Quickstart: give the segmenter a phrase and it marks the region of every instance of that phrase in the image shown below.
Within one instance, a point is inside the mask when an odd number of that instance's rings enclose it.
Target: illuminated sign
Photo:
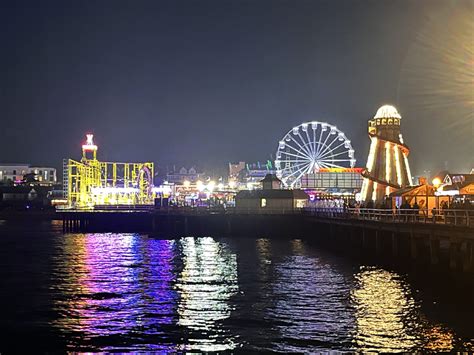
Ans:
[[[342,173],[357,173],[361,174],[364,169],[362,168],[321,168],[317,171],[319,172],[323,172]]]

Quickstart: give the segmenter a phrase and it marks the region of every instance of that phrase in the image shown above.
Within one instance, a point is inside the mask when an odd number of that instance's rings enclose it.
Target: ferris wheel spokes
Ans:
[[[286,186],[294,187],[299,185],[303,175],[313,173],[323,168],[336,168],[353,167],[355,163],[354,154],[350,140],[335,126],[323,122],[311,121],[299,125],[292,128],[283,138],[279,143],[275,163],[277,174]]]
[[[332,149],[333,150],[326,151],[324,156],[327,156],[329,154],[330,154],[337,149],[345,144],[346,143],[342,143],[340,144]],[[320,160],[321,159],[324,157],[322,156],[320,156]]]
[[[296,151],[301,155],[303,155],[307,157],[309,159],[311,159],[311,154],[299,143],[292,137],[290,135],[290,140],[292,141],[302,150],[299,150],[293,147],[292,146],[287,144],[288,147],[290,147]],[[302,153],[304,152],[300,151],[303,150],[306,153],[304,154]]]
[[[324,143],[325,145],[319,153],[319,157],[324,153],[329,150],[331,146],[338,138],[337,136],[330,142],[332,143],[326,144],[326,140]],[[327,139],[329,137],[328,135]]]

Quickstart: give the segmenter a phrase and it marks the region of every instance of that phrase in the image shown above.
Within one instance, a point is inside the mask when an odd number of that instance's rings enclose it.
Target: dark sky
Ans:
[[[266,160],[275,152],[278,142],[291,127],[304,121],[321,120],[337,125],[352,140],[359,166],[365,165],[369,142],[366,132],[367,121],[381,104],[394,103],[403,117],[402,126],[406,143],[412,148],[411,162],[414,174],[447,166],[455,170],[470,168],[474,154],[473,94],[473,33],[471,28],[474,1],[429,0],[321,1],[280,0],[152,1],[3,1],[0,10],[1,31],[0,82],[0,162],[28,162],[59,167],[63,157],[79,158],[83,134],[94,132],[102,160],[133,161],[153,160],[160,168],[175,164],[221,167],[229,161],[247,161]],[[454,93],[447,97],[440,71],[450,81],[449,69],[462,77],[448,88]],[[455,60],[459,53],[465,66],[445,60],[444,51],[449,51]],[[439,94],[446,102],[442,109],[433,109]],[[459,40],[467,47],[458,49]]]

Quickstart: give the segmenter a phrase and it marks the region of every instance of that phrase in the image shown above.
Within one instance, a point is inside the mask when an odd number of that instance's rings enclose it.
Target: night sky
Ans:
[[[365,166],[368,150],[367,122],[383,103],[395,104],[402,116],[402,131],[406,142],[412,149],[410,160],[414,175],[447,168],[453,171],[465,171],[474,166],[474,26],[474,1],[429,0],[399,1],[301,0],[131,1],[15,1],[0,4],[1,39],[0,72],[0,162],[21,162],[60,167],[63,157],[80,158],[80,148],[86,132],[94,132],[101,160],[126,161],[154,161],[160,169],[181,165],[222,168],[230,161],[264,161],[276,152],[278,142],[291,127],[310,120],[326,121],[339,127],[352,140],[359,166]]]

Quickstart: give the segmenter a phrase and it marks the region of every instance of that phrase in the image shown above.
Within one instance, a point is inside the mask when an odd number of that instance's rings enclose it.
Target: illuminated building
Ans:
[[[166,180],[170,183],[179,184],[183,185],[185,181],[190,181],[188,182],[194,183],[203,178],[203,173],[196,170],[196,168],[192,167],[188,169],[184,167],[183,167],[177,171],[169,172],[166,176]]]
[[[254,163],[247,163],[243,161],[236,163],[229,162],[228,179],[228,189],[244,190],[249,190],[258,189],[262,188],[261,181],[269,174],[275,175],[276,169],[271,161],[267,160],[266,162],[262,162],[258,161]]]
[[[239,174],[246,169],[246,165],[245,162],[241,161],[237,162],[239,163],[233,163],[229,162],[229,179],[239,180]]]
[[[362,179],[361,175],[363,168],[322,168],[313,173],[304,175],[301,179],[301,188],[306,189],[312,189],[329,192],[350,192],[355,193],[360,191],[362,184]]]
[[[303,190],[297,189],[281,189],[281,180],[274,174],[269,174],[261,181],[263,189],[255,190],[243,190],[238,192],[235,198],[236,210],[250,210],[263,212],[265,211],[280,210],[291,210],[306,207],[308,203],[308,196]]]
[[[64,194],[67,199],[69,207],[92,207],[98,205],[116,205],[123,204],[127,205],[138,204],[153,204],[154,197],[153,186],[153,174],[154,166],[152,162],[136,163],[102,162],[97,159],[98,146],[93,143],[93,134],[88,134],[86,143],[82,147],[82,158],[80,162],[70,159],[64,160],[63,167],[63,184]]]
[[[412,178],[408,161],[409,149],[404,142],[400,130],[401,117],[394,106],[385,105],[379,108],[373,119],[369,120],[368,125],[368,131],[371,142],[366,168],[362,174],[364,179],[361,194],[361,200],[366,202],[371,201],[375,203],[383,202],[387,196],[394,191],[405,187],[412,186]]]
[[[10,182],[19,184],[24,182],[26,175],[31,175],[33,178],[31,182],[35,184],[47,186],[53,185],[57,183],[57,177],[55,168],[47,167],[38,167],[30,166],[30,164],[5,164],[0,166],[0,182]]]

